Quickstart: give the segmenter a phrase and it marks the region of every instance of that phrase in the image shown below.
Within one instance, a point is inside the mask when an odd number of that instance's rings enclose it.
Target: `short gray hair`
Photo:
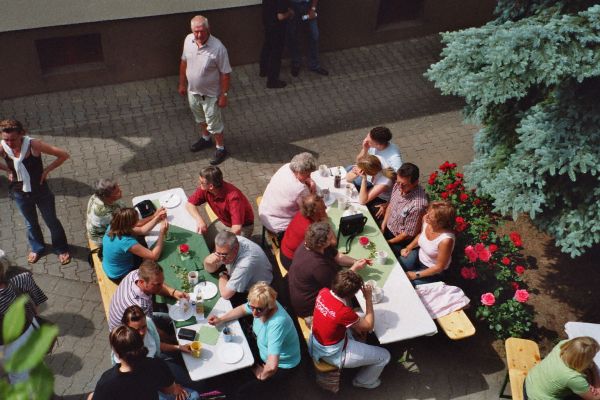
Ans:
[[[207,28],[211,28],[209,26],[209,22],[207,18],[201,15],[195,15],[191,20],[191,24],[192,28],[194,25],[202,25]]]
[[[94,189],[94,194],[103,200],[109,197],[113,192],[118,185],[118,184],[115,180],[107,178],[103,178],[95,182]]]
[[[229,231],[222,231],[217,234],[215,238],[215,246],[223,247],[226,246],[230,248],[230,249],[234,247],[238,242],[238,240],[235,234]]]
[[[307,152],[302,153],[298,154],[293,157],[290,163],[290,169],[294,172],[314,172],[317,168],[317,162],[315,158],[311,153]]]
[[[305,237],[305,245],[311,250],[315,250],[322,247],[326,244],[328,239],[329,233],[332,229],[328,222],[316,222],[311,224],[306,232]]]

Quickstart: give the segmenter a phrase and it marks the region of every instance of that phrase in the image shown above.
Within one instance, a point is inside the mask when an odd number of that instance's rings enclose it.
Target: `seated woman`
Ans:
[[[256,336],[261,362],[256,364],[252,368],[254,377],[239,387],[235,399],[250,399],[267,398],[273,384],[289,379],[297,369],[301,359],[300,349],[298,336],[291,318],[280,303],[276,301],[277,292],[265,282],[257,282],[249,291],[247,303],[239,306],[220,316],[210,316],[207,321],[212,325],[217,325],[244,317],[251,314],[254,318],[253,323],[253,331]]]
[[[129,327],[121,325],[114,329],[109,336],[110,344],[114,352],[121,362],[104,372],[96,385],[95,391],[88,396],[88,400],[139,399],[159,399],[157,392],[161,392],[161,399],[172,399],[181,400],[186,399],[195,400],[200,398],[198,393],[182,387],[176,383],[169,369],[163,361],[157,358],[147,358],[148,349],[144,345],[144,341],[137,331]]]
[[[300,211],[294,217],[286,230],[281,243],[280,250],[280,259],[282,264],[286,269],[290,268],[294,254],[296,250],[304,240],[305,234],[310,224],[321,221],[327,221],[326,207],[322,197],[312,193],[303,197]]]
[[[374,324],[374,315],[372,299],[372,288],[364,283],[361,277],[352,270],[342,270],[335,277],[330,289],[324,288],[320,291],[315,304],[312,331],[309,341],[309,351],[313,359],[317,361],[321,360],[341,368],[353,368],[362,367],[353,380],[353,386],[369,389],[377,388],[381,382],[379,377],[383,370],[390,360],[390,354],[388,350],[354,340],[350,330],[362,336],[373,330]],[[358,290],[362,290],[366,303],[366,312],[364,317],[359,317],[350,305],[353,298]]]
[[[304,245],[299,246],[295,253],[288,276],[290,299],[291,304],[297,316],[304,318],[309,326],[310,325],[316,297],[322,288],[329,288],[341,266],[348,267],[355,271],[362,269],[371,262],[366,259],[357,260],[337,251],[337,238],[328,222],[317,222],[310,225],[305,235]]]
[[[90,198],[88,202],[86,220],[86,228],[89,240],[101,247],[103,237],[112,219],[113,213],[126,207],[121,201],[122,193],[121,189],[116,181],[109,179],[101,179],[96,182],[94,194]],[[162,219],[166,217],[166,210],[161,207],[152,216],[139,220],[132,232],[137,236],[144,236]]]
[[[352,170],[346,174],[346,178],[347,182],[353,182],[357,177],[361,177],[361,183],[359,187],[359,203],[367,206],[372,215],[376,215],[378,210],[377,206],[389,201],[392,187],[396,177],[396,172],[386,164],[380,156],[370,155],[366,155],[358,161],[356,166]]]
[[[592,337],[580,337],[569,340],[564,340],[558,343],[548,355],[538,364],[531,369],[526,378],[524,385],[524,398],[532,400],[560,399],[573,398],[573,393],[581,398],[588,400],[600,399],[600,379],[598,368],[593,359],[600,349],[600,345]]]
[[[452,204],[446,201],[435,201],[430,204],[423,220],[423,224],[421,232],[417,234],[410,244],[401,251],[400,263],[407,273],[408,277],[414,285],[433,282],[441,280],[443,271],[448,268],[451,262],[451,256],[455,242],[455,235],[452,229],[454,225],[456,212]]]
[[[137,211],[132,208],[122,208],[114,214],[109,227],[103,238],[103,259],[102,264],[104,271],[109,278],[117,283],[131,271],[137,268],[143,259],[158,260],[162,251],[165,235],[168,230],[168,224],[165,218],[162,219],[162,224],[157,241],[152,251],[138,243],[134,235],[133,231],[139,219]],[[134,256],[138,256],[137,260]]]

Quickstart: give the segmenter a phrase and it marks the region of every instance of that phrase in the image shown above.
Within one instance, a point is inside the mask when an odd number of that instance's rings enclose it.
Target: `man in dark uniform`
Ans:
[[[263,22],[265,30],[265,37],[263,46],[260,57],[260,77],[267,77],[267,88],[282,88],[286,86],[286,82],[279,79],[282,55],[285,41],[286,27],[288,19],[292,18],[294,14],[292,10],[289,6],[289,0],[263,0]]]

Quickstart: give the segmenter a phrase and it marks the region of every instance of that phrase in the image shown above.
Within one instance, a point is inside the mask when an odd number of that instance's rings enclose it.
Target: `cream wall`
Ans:
[[[204,10],[223,9],[261,4],[261,0],[86,0],[0,0],[0,8],[2,16],[0,18],[0,32],[85,23],[174,14],[193,12],[200,12]]]

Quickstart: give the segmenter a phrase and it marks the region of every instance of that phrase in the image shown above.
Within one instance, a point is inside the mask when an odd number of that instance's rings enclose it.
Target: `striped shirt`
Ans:
[[[140,280],[138,269],[131,272],[122,280],[112,298],[109,309],[109,330],[111,331],[118,326],[121,325],[121,320],[125,310],[132,305],[137,305],[141,307],[147,317],[152,317],[153,311],[152,296],[143,292],[136,283],[136,281]]]
[[[31,301],[26,302],[26,322],[25,329],[29,327],[35,315],[35,306],[42,304],[48,299],[41,289],[36,284],[30,272],[22,272],[18,271],[6,281],[6,286],[0,289],[0,333],[4,327],[2,327],[4,316],[10,306],[17,298],[21,294],[27,294]],[[2,338],[0,334],[0,344],[3,344]]]
[[[414,237],[419,231],[421,218],[425,212],[428,204],[427,194],[423,188],[419,185],[411,191],[405,194],[402,193],[400,186],[397,182],[393,188],[389,206],[391,211],[387,223],[387,227],[391,233],[396,236],[403,232],[412,237]]]

